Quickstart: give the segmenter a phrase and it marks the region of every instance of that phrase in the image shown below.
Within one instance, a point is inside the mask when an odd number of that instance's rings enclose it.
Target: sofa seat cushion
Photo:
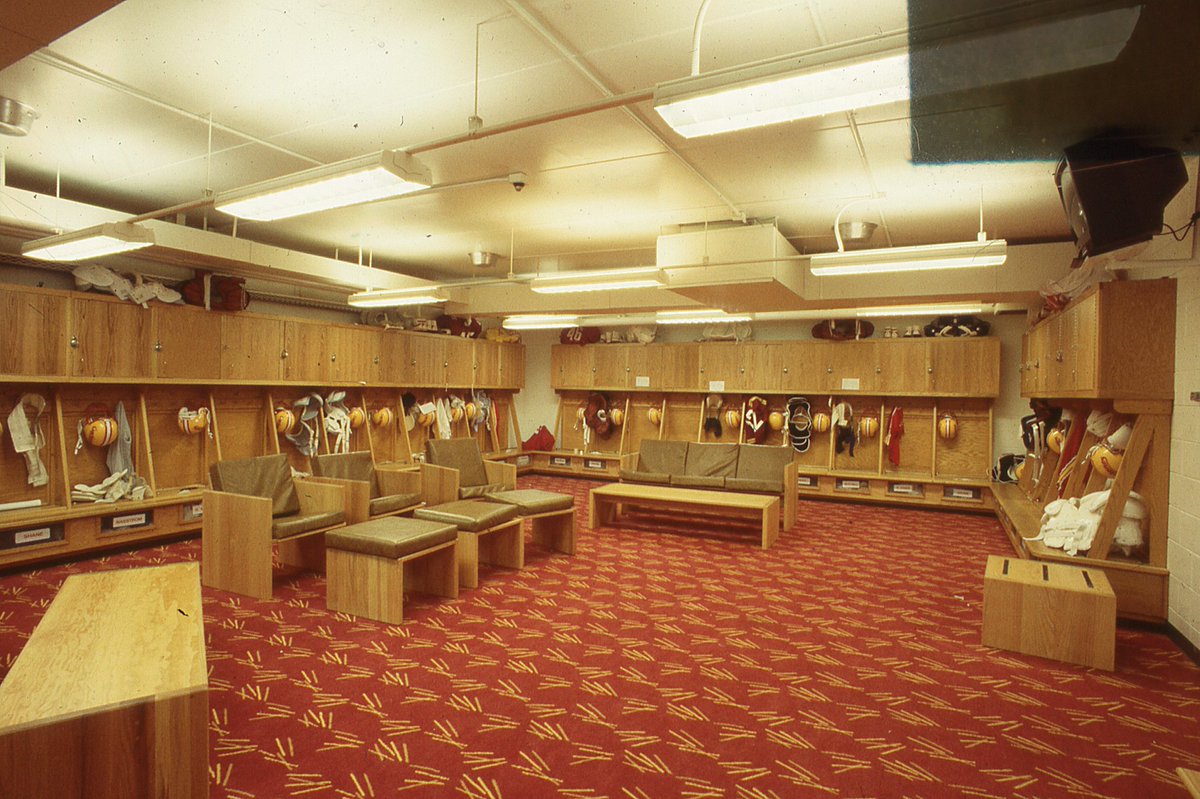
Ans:
[[[730,491],[752,493],[783,494],[783,479],[769,480],[749,478],[730,477],[725,479],[725,488]]]
[[[369,513],[373,516],[391,513],[420,504],[421,500],[421,493],[404,493],[379,497],[369,500]]]
[[[726,478],[722,476],[712,476],[683,474],[681,475],[672,475],[670,479],[670,485],[678,487],[689,488],[712,489],[720,489],[725,488]]]
[[[466,486],[460,485],[459,494],[459,499],[482,499],[489,493],[507,490],[507,486],[501,483],[485,483],[480,485],[474,485]]]
[[[683,473],[685,464],[687,448],[687,442],[663,440],[643,439],[639,448],[639,462],[638,471],[662,474]]]
[[[492,492],[485,496],[488,500],[517,506],[520,516],[527,516],[569,510],[574,508],[574,497],[570,495],[533,489]]]
[[[669,485],[671,476],[670,474],[663,472],[633,471],[632,470],[622,469],[618,472],[620,481],[625,482],[643,483],[663,485]]]
[[[458,470],[460,487],[485,485],[488,481],[487,475],[478,441],[472,437],[451,439],[431,439],[426,442],[426,462],[434,465]]]
[[[717,444],[688,442],[685,466],[682,474],[695,476],[726,477],[735,475],[738,461],[738,444]],[[672,474],[681,474],[673,471]]]
[[[316,456],[312,462],[313,476],[367,482],[370,486],[370,496],[373,500],[381,495],[377,484],[372,456],[368,450],[358,452],[325,454]]]
[[[331,511],[311,514],[298,514],[278,517],[273,520],[272,529],[272,536],[276,539],[286,538],[319,529],[331,527],[343,523],[345,517],[343,511]]]
[[[740,450],[735,477],[741,478],[782,481],[784,470],[793,459],[794,455],[793,450],[789,447],[764,445],[742,444]]]
[[[299,498],[295,491],[287,455],[281,453],[244,459],[220,461],[213,464],[210,469],[213,488],[218,491],[264,498],[272,500],[272,517],[297,514],[300,510]]]
[[[398,559],[457,539],[457,528],[452,524],[397,517],[369,521],[326,532],[325,540],[327,548],[351,551],[383,558]]]
[[[457,525],[461,531],[474,532],[485,531],[519,517],[517,506],[471,499],[451,502],[417,509],[414,513],[415,518]]]

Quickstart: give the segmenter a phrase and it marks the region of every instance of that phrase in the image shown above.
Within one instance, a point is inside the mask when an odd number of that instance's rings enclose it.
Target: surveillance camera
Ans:
[[[526,184],[520,181],[514,181],[512,184],[514,189],[518,192],[522,191]]]
[[[526,184],[526,174],[522,172],[514,172],[509,175],[509,181],[512,185],[515,191],[519,192],[522,191]]]

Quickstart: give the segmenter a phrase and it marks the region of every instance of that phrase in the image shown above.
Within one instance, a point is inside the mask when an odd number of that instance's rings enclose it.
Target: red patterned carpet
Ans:
[[[271,603],[205,590],[210,671],[212,797],[393,797],[687,799],[836,797],[1185,797],[1174,768],[1200,768],[1200,672],[1165,635],[1120,628],[1115,675],[987,649],[980,645],[982,575],[987,553],[1006,553],[1007,542],[995,521],[986,517],[802,501],[800,522],[766,553],[757,547],[753,529],[705,536],[685,519],[641,520],[623,529],[586,529],[587,481],[532,477],[524,485],[575,493],[581,522],[579,553],[574,559],[530,548],[523,572],[487,571],[480,587],[453,601],[418,597],[407,606],[408,622],[392,627],[326,611],[323,579],[309,574],[279,585]],[[0,673],[6,672],[60,583],[68,574],[199,558],[198,539],[90,561],[0,577]]]

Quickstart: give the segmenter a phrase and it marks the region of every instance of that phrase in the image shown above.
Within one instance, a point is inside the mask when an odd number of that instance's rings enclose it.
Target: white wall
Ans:
[[[1024,451],[1020,439],[1019,418],[1029,413],[1027,401],[1020,397],[1018,365],[1021,352],[1021,340],[1026,324],[1024,315],[1009,315],[986,318],[992,326],[991,334],[1001,339],[1001,393],[994,404],[994,453],[998,456],[1003,453]],[[517,395],[515,402],[522,434],[526,439],[541,423],[552,429],[557,409],[557,395],[550,387],[550,347],[558,341],[559,331],[531,331],[523,334],[522,340],[526,348],[526,387]],[[753,329],[755,340],[810,339],[813,321],[755,322]],[[658,326],[658,342],[681,342],[693,340],[699,335],[699,330],[685,326]],[[904,327],[919,321],[923,324],[930,319],[895,318],[874,320],[876,335],[880,335],[884,326]]]
[[[1196,646],[1200,647],[1200,404],[1190,399],[1191,392],[1200,390],[1200,296],[1200,268],[1193,268],[1178,274],[1175,393],[1172,429],[1170,503],[1168,533],[1169,623]]]

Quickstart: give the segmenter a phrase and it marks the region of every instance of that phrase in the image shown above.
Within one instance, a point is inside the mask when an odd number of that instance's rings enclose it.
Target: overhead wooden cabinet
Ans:
[[[1053,317],[1041,321],[1025,334],[1021,367],[1022,396],[1056,398],[1171,399],[1174,393],[1175,283],[1172,279],[1140,281],[1118,281],[1098,284]]]
[[[73,376],[95,378],[149,378],[151,370],[150,311],[114,298],[96,297],[75,297],[72,302],[69,374]]]
[[[176,379],[220,380],[222,349],[220,345],[222,332],[221,316],[198,308],[186,308],[155,306],[151,309],[153,333],[154,373],[157,378]]]
[[[558,344],[551,347],[551,382],[553,388],[590,388],[592,384],[592,352],[596,346],[587,346]]]
[[[927,341],[928,351],[928,391],[939,396],[998,396],[1000,389],[999,365],[1000,359],[1000,339],[983,337],[963,339],[934,338]]]
[[[57,292],[34,293],[15,288],[0,288],[0,334],[3,338],[4,346],[0,347],[0,374],[38,376],[60,376],[67,374],[69,328],[68,322],[69,294]]]
[[[647,345],[657,349],[657,357],[647,353],[647,365],[655,365],[654,357],[658,358],[657,364],[661,374],[648,372],[651,384],[650,390],[679,391],[696,390],[700,388],[699,371],[699,361],[700,345],[696,343],[682,343],[678,344]]]
[[[524,385],[525,367],[525,347],[515,344],[498,345],[499,385],[505,387],[515,387]]]
[[[779,389],[788,392],[809,392],[818,393],[827,392],[830,388],[832,371],[829,361],[829,350],[832,346],[829,342],[813,340],[813,341],[780,342],[771,344],[776,350],[775,360],[779,367]]]
[[[253,315],[221,314],[221,376],[223,380],[273,382],[283,379],[285,365],[292,354],[284,349],[284,319]]]

